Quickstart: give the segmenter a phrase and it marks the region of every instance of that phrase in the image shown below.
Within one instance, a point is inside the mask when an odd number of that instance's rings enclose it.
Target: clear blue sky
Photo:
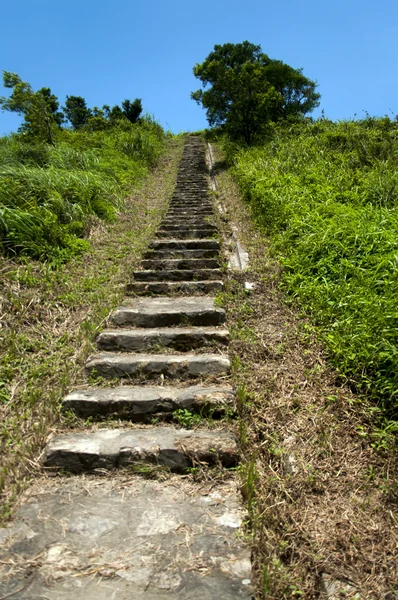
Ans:
[[[192,75],[193,64],[203,61],[215,44],[246,41],[261,45],[264,52],[297,68],[302,67],[305,75],[318,81],[322,107],[329,118],[342,119],[362,116],[367,110],[371,115],[398,114],[398,0],[285,0],[281,2],[265,0],[202,0],[195,2],[188,0],[64,0],[22,0],[3,3],[1,11],[0,69],[16,72],[36,89],[48,85],[63,103],[66,95],[82,95],[89,105],[118,104],[125,98],[141,97],[145,109],[174,132],[200,129],[206,127],[205,112],[190,99],[190,92],[198,88],[200,83]],[[16,129],[20,120],[14,115],[0,112],[0,135]],[[0,86],[0,95],[8,92]]]

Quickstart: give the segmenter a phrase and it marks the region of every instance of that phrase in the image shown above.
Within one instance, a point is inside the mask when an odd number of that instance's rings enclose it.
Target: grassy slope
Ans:
[[[322,574],[327,573],[335,580],[350,580],[360,592],[360,598],[396,598],[398,567],[395,558],[398,536],[396,513],[397,503],[397,466],[394,454],[378,443],[377,433],[372,427],[372,404],[338,381],[309,320],[292,305],[285,302],[286,296],[280,285],[283,269],[270,254],[270,241],[261,228],[254,226],[249,206],[241,200],[237,187],[219,151],[215,147],[218,195],[226,210],[226,219],[235,225],[250,257],[249,269],[244,272],[230,272],[222,298],[231,332],[230,354],[240,417],[240,439],[243,456],[241,468],[242,489],[249,511],[249,530],[253,545],[254,576],[257,586],[256,598],[271,600],[298,598],[315,599],[321,597]],[[255,284],[252,293],[245,292],[244,281]]]
[[[398,246],[398,125],[388,119],[368,119],[361,122],[333,123],[321,120],[311,125],[294,125],[276,130],[273,138],[261,148],[238,152],[234,159],[234,174],[253,212],[256,222],[271,237],[271,249],[284,267],[283,280],[285,288],[312,317],[340,374],[356,389],[365,390],[370,393],[378,406],[386,410],[390,418],[397,419],[398,363],[398,280],[397,276]]]
[[[158,165],[152,170],[142,189],[131,194],[120,208],[113,223],[104,224],[97,220],[91,228],[90,241],[91,249],[66,264],[34,261],[28,258],[15,260],[0,258],[2,285],[0,307],[2,317],[0,367],[2,402],[0,406],[1,465],[0,474],[2,517],[6,517],[13,501],[26,480],[40,468],[36,463],[38,451],[59,419],[59,401],[66,391],[83,380],[83,362],[93,347],[93,337],[103,326],[108,314],[121,300],[129,274],[138,263],[159,223],[173,189],[177,166],[182,150],[182,139],[169,139]]]
[[[131,188],[144,177],[163,151],[166,136],[160,125],[145,118],[142,122],[133,125],[126,120],[102,131],[79,131],[57,130],[56,147],[29,142],[22,133],[0,138],[0,250],[9,255],[22,254],[41,259],[64,260],[88,248],[86,239],[92,226],[101,220],[112,221]]]

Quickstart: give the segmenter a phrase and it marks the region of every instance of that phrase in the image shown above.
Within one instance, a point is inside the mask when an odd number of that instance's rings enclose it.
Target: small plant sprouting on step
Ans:
[[[170,471],[168,467],[163,466],[155,464],[147,464],[139,462],[129,464],[129,469],[135,474],[139,475],[148,479],[152,479],[160,481],[166,480],[170,474]]]
[[[188,409],[178,409],[173,412],[173,417],[177,422],[180,425],[187,428],[191,428],[198,424],[203,420],[200,414],[190,412]]]

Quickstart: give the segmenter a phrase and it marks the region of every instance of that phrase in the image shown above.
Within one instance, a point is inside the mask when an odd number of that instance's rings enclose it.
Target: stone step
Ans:
[[[136,422],[142,422],[155,417],[171,417],[174,411],[181,409],[206,415],[221,415],[226,411],[232,411],[234,403],[234,394],[232,388],[216,386],[212,387],[192,386],[185,388],[179,388],[163,386],[154,387],[144,386],[140,387],[126,386],[122,386],[114,388],[90,388],[73,391],[62,400],[62,408],[66,411],[72,411],[82,418],[118,416]]]
[[[215,239],[190,239],[182,240],[170,238],[171,239],[159,240],[154,240],[149,244],[149,248],[156,250],[169,250],[173,249],[180,250],[188,250],[211,249],[221,250],[221,245],[219,241]]]
[[[222,269],[201,269],[199,270],[172,270],[158,271],[152,270],[134,271],[133,276],[136,281],[145,281],[149,282],[158,281],[193,281],[218,280],[222,279],[224,273]]]
[[[210,205],[205,205],[202,203],[194,204],[190,204],[182,203],[180,204],[172,204],[170,205],[166,214],[168,214],[171,212],[188,212],[186,213],[192,212],[205,211],[214,214],[214,208]]]
[[[203,191],[194,191],[188,194],[189,193],[176,194],[174,193],[170,199],[170,204],[173,204],[175,202],[179,204],[185,204],[201,202],[205,204],[214,205],[208,194],[206,190],[203,194]]]
[[[198,327],[179,327],[175,328],[163,327],[159,327],[155,329],[140,328],[128,330],[124,329],[108,329],[102,332],[97,338],[97,346],[102,350],[115,351],[122,350],[126,351],[129,350],[139,352],[162,348],[171,348],[182,352],[216,344],[228,344],[229,340],[229,333],[227,329],[208,328]]]
[[[180,208],[172,208],[167,211],[167,216],[188,216],[186,217],[195,216],[206,215],[210,216],[214,215],[213,209],[207,208],[196,208],[190,209],[186,207],[182,207]]]
[[[239,453],[236,439],[231,433],[223,431],[196,431],[163,427],[127,430],[109,429],[83,433],[71,433],[55,436],[47,443],[43,462],[45,467],[73,472],[91,471],[97,469],[113,469],[142,463],[163,466],[177,473],[198,464],[221,464],[227,467],[234,467],[239,462]]]
[[[20,501],[11,521],[1,529],[0,597],[4,600],[211,600],[249,600],[255,598],[251,578],[250,547],[247,541],[246,512],[243,508],[238,487],[231,477],[203,478],[198,481],[173,475],[156,477],[159,470],[156,466],[138,464],[121,473],[122,477],[82,477],[78,474],[65,477],[44,477],[29,489],[29,498],[26,502]],[[82,457],[79,469],[85,465]]]
[[[156,234],[156,238],[170,239],[172,234],[173,239],[189,239],[196,238],[200,239],[207,238],[211,238],[216,232],[211,229],[207,228],[205,229],[188,229],[175,231],[171,232],[166,230],[159,230]]]
[[[209,259],[201,258],[189,258],[187,259],[180,258],[176,259],[165,259],[161,260],[157,259],[152,260],[150,259],[145,259],[141,261],[141,266],[146,270],[169,270],[182,269],[186,270],[197,269],[214,269],[220,267],[220,259],[214,258]]]
[[[217,228],[211,220],[207,219],[185,219],[174,218],[170,219],[164,219],[160,224],[159,228],[164,229],[169,229],[171,236],[173,230],[188,229],[212,229],[213,231],[217,231]]]
[[[162,375],[171,378],[196,378],[209,375],[219,375],[229,373],[230,363],[227,357],[217,354],[183,354],[179,355],[157,354],[104,353],[90,356],[86,362],[86,369],[88,373],[93,373],[107,378],[140,376],[153,377]]]
[[[193,223],[182,220],[181,223],[176,223],[175,220],[172,224],[162,222],[159,229],[161,231],[167,231],[171,235],[180,231],[185,231],[188,229],[205,229],[213,232],[213,234],[217,232],[217,227],[212,224],[207,222],[199,223]]]
[[[164,250],[153,250],[149,251],[144,254],[144,259],[174,259],[181,258],[185,259],[200,258],[215,258],[221,255],[219,249],[200,249],[196,250],[182,249],[172,249],[168,250],[166,249]]]
[[[127,299],[111,314],[111,322],[119,326],[130,325],[143,328],[165,327],[183,324],[187,324],[199,326],[211,326],[218,325],[225,322],[225,312],[222,308],[215,306],[215,299],[211,297],[198,296],[198,297],[169,298],[147,298]]]
[[[210,209],[214,210],[212,203],[204,200],[197,200],[185,201],[183,200],[179,201],[175,200],[171,200],[168,208],[184,208],[188,210],[197,208],[201,209],[202,208]]]
[[[190,200],[172,200],[170,201],[168,210],[173,209],[181,209],[185,210],[198,209],[202,209],[206,208],[206,209],[214,211],[214,207],[213,204],[202,197],[203,198],[198,198]]]
[[[208,188],[204,189],[196,188],[197,187],[192,187],[185,190],[183,189],[177,189],[174,193],[169,202],[195,202],[200,201],[212,203],[208,193]]]
[[[218,280],[211,280],[207,281],[160,281],[138,282],[133,282],[126,285],[126,294],[147,295],[157,294],[161,295],[184,294],[192,294],[201,293],[205,294],[216,293],[223,289],[223,282]]]
[[[181,224],[189,224],[190,227],[201,228],[206,228],[206,226],[215,227],[215,226],[212,222],[212,220],[207,217],[205,218],[195,218],[197,217],[188,218],[184,217],[183,219],[172,217],[165,217],[162,221],[160,225],[161,227],[166,226],[175,226],[181,228]]]

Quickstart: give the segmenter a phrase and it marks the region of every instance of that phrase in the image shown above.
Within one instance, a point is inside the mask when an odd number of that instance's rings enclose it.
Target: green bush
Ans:
[[[318,122],[277,127],[271,140],[261,147],[238,151],[234,158],[234,174],[251,206],[258,225],[270,234],[273,250],[284,266],[283,282],[286,289],[311,315],[326,343],[336,367],[356,388],[367,390],[388,413],[397,416],[398,378],[398,179],[398,124],[387,118],[377,119],[368,118],[362,121],[334,123],[324,120]]]

